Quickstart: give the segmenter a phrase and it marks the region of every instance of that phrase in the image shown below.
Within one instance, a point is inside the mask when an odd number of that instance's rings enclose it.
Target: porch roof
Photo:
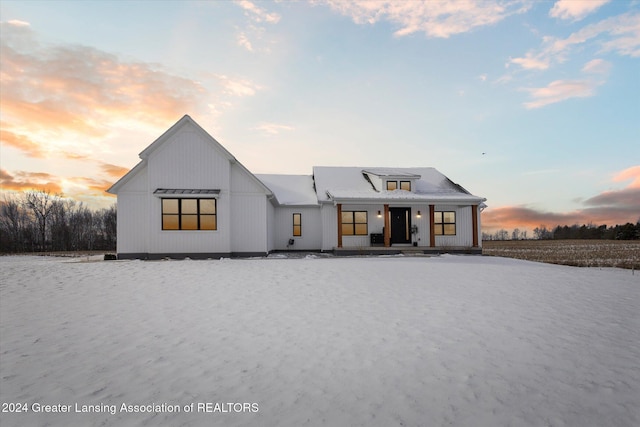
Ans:
[[[399,203],[403,202],[412,203],[450,203],[479,204],[486,200],[485,199],[466,193],[431,193],[427,194],[421,193],[414,193],[403,190],[398,190],[383,192],[358,192],[346,190],[327,190],[327,196],[329,200],[336,202],[375,203],[383,203],[387,201],[391,203]]]

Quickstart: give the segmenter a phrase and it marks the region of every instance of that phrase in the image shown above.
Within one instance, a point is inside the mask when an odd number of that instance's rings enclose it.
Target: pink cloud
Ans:
[[[549,36],[543,37],[541,48],[527,52],[523,57],[511,58],[506,65],[515,64],[524,69],[537,70],[547,70],[551,65],[564,62],[572,51],[586,46],[595,48],[600,52],[616,52],[618,55],[636,57],[640,56],[640,13],[629,12],[615,16],[584,26],[563,39]]]
[[[42,190],[49,191],[56,194],[62,194],[62,189],[55,176],[45,173],[19,171],[11,175],[8,171],[0,169],[0,185],[3,191],[17,191]]]
[[[524,90],[530,93],[533,100],[523,104],[528,109],[534,109],[573,98],[583,98],[595,95],[595,88],[602,83],[594,80],[555,80],[545,87],[533,88],[525,88]]]
[[[526,1],[481,0],[455,1],[393,1],[389,0],[381,1],[357,0],[348,1],[336,0],[324,0],[317,3],[328,5],[331,9],[352,18],[356,24],[372,24],[384,20],[389,21],[400,28],[394,34],[398,36],[404,36],[418,32],[423,32],[430,37],[447,38],[453,35],[468,32],[476,28],[495,24],[516,13],[521,13],[527,10],[529,5]]]
[[[119,178],[125,175],[129,170],[128,168],[107,163],[101,162],[100,167],[104,173],[111,177],[120,179]],[[113,184],[112,182],[109,186]]]
[[[262,8],[258,6],[253,2],[246,0],[237,0],[235,3],[239,5],[252,20],[258,23],[266,22],[274,24],[278,22],[281,18],[279,14],[271,12],[271,13]]]
[[[581,19],[594,12],[602,6],[610,2],[610,0],[558,0],[550,11],[549,15],[556,18],[576,21]]]
[[[630,180],[632,181],[627,188],[640,188],[640,165],[636,165],[638,166],[633,166],[622,171],[615,175],[613,179],[614,182],[622,182]]]
[[[598,225],[605,224],[609,226],[630,222],[634,223],[640,219],[640,165],[625,169],[614,176],[613,182],[633,181],[625,188],[620,190],[606,191],[585,200],[582,208],[568,212],[553,212],[543,211],[524,206],[502,206],[485,210],[482,215],[483,231],[492,232],[503,228],[508,229],[518,228],[530,230],[541,225],[551,228],[560,225],[587,224],[592,223]]]
[[[27,154],[31,157],[38,158],[43,158],[44,154],[39,144],[28,137],[24,135],[18,134],[6,129],[11,126],[3,122],[0,125],[0,142],[4,145],[13,147]]]
[[[45,45],[39,42],[30,27],[2,23],[3,29],[0,84],[2,95],[0,103],[3,113],[3,140],[29,155],[38,155],[52,150],[51,142],[67,139],[65,135],[71,134],[76,136],[102,139],[112,131],[113,123],[137,121],[147,124],[162,126],[187,112],[205,110],[207,98],[205,89],[196,81],[174,75],[154,64],[126,62],[113,55],[89,47],[70,45]]]

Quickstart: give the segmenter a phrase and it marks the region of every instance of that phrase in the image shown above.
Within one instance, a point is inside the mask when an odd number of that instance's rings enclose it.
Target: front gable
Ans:
[[[227,256],[233,253],[263,254],[269,251],[266,226],[267,205],[272,193],[232,155],[187,115],[185,116],[140,153],[141,162],[113,185],[108,191],[118,195],[118,253],[125,257],[158,257],[162,254],[201,254],[198,256]]]
[[[175,140],[175,135],[186,132],[192,132],[202,139],[207,141],[213,147],[219,151],[222,156],[231,161],[231,160],[235,161],[235,157],[230,153],[216,140],[193,120],[189,115],[185,115],[139,154],[141,159],[147,159],[155,152],[164,146],[170,141]]]
[[[226,150],[221,150],[219,143],[207,135],[200,132],[188,120],[173,133],[162,139],[160,144],[154,146],[155,143],[141,153],[141,157],[147,161],[150,191],[161,188],[201,189],[214,188],[229,192],[230,186],[230,161],[233,157],[228,156]]]
[[[158,188],[210,188],[214,182],[218,188],[231,189],[231,164],[236,176],[251,182],[250,186],[271,197],[271,191],[249,171],[228,151],[214,138],[195,122],[189,115],[185,115],[139,154],[142,161],[106,191],[112,194],[117,194],[121,191],[139,190],[142,174],[147,182],[148,190],[153,191]],[[240,180],[236,178],[236,183]]]

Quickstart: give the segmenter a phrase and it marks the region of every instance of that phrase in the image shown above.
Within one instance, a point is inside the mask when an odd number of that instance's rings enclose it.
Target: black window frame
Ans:
[[[403,180],[399,182],[399,189],[407,191],[411,191],[412,184],[411,181],[407,180]],[[402,187],[404,183],[408,184],[409,189],[403,189]]]
[[[396,180],[387,180],[386,183],[386,190],[389,191],[394,191],[398,189],[398,181]],[[389,188],[389,186],[390,184],[392,184],[396,187],[392,189]]]
[[[456,216],[456,211],[434,211],[434,234],[442,236],[453,236],[457,235]],[[445,214],[453,214],[453,222],[445,222]],[[445,232],[447,227],[453,225],[453,233]],[[438,216],[440,216],[440,220],[438,220]]]
[[[161,198],[161,227],[162,231],[218,231],[217,205],[217,198],[179,198]],[[171,200],[177,201],[178,207],[178,213],[165,213],[165,201],[169,201]],[[196,213],[183,213],[183,201],[196,201]],[[214,205],[213,213],[203,213],[201,207],[201,201],[213,201]],[[178,228],[165,228],[165,217],[170,217],[168,216],[177,217],[178,223]],[[183,219],[187,217],[196,217],[196,222],[197,228],[183,228]],[[213,217],[214,223],[214,228],[202,228],[202,217]]]
[[[293,213],[292,216],[292,233],[293,237],[301,237],[302,235],[302,214],[300,213]],[[296,222],[296,218],[298,219],[297,224]]]
[[[342,211],[341,222],[341,228],[343,236],[368,236],[368,211]],[[365,214],[365,222],[356,222],[356,214]],[[358,233],[356,225],[362,225],[363,223],[365,226],[365,233]],[[344,225],[352,225],[352,233],[344,233]],[[351,221],[345,222],[344,219],[345,214],[351,214]]]

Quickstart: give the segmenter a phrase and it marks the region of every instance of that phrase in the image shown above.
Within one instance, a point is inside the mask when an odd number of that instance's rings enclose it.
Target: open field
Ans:
[[[519,241],[483,241],[483,255],[489,255],[556,264],[586,267],[614,267],[640,270],[640,240],[631,241],[627,240],[521,240]]]
[[[269,258],[196,261],[101,261],[101,256],[72,258],[21,256],[0,256],[0,404],[0,425],[65,427],[118,426],[477,426],[601,426],[634,427],[640,425],[640,313],[640,275],[617,269],[574,268],[498,257],[461,256],[336,258],[310,255],[303,259]]]

